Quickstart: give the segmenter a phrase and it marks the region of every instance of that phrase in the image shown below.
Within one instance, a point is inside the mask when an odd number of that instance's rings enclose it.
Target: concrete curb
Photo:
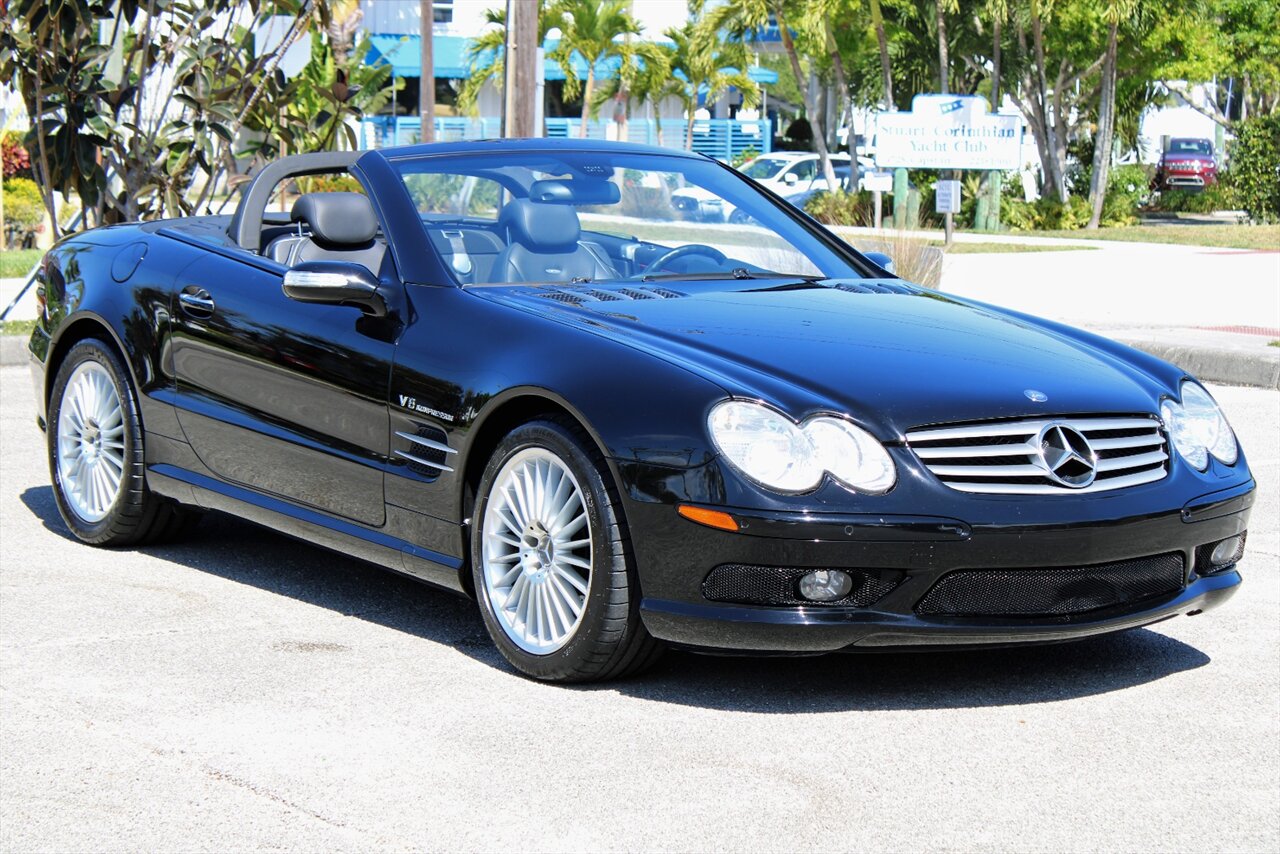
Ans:
[[[1179,366],[1203,381],[1280,390],[1280,348],[1276,348],[1276,358],[1270,358],[1268,353],[1258,354],[1237,350],[1199,346],[1176,345],[1146,340],[1129,340],[1118,336],[1116,340]],[[26,336],[0,335],[0,366],[25,365],[29,359]]]
[[[1276,354],[1274,358],[1264,351],[1258,354],[1233,349],[1173,344],[1147,340],[1135,340],[1117,336],[1115,340],[1181,367],[1191,375],[1203,381],[1280,390],[1280,349],[1276,348]]]

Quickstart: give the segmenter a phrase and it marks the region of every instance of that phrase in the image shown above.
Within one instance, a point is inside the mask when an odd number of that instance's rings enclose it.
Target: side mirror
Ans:
[[[783,177],[783,182],[789,186],[795,186],[798,182],[798,176],[793,172],[788,172]]]
[[[895,266],[892,257],[887,254],[879,252],[867,252],[863,255],[869,260],[891,274],[895,274]]]
[[[366,314],[377,317],[384,317],[387,313],[387,303],[379,291],[377,279],[365,266],[353,263],[333,261],[312,261],[301,263],[286,272],[283,278],[283,290],[286,296],[300,302],[345,305],[358,307]]]

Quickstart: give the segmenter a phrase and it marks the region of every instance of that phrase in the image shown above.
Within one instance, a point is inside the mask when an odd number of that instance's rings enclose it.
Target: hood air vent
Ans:
[[[835,289],[852,293],[865,294],[901,294],[908,295],[917,293],[916,289],[910,286],[879,282],[862,282],[858,283],[845,283],[834,285]]]

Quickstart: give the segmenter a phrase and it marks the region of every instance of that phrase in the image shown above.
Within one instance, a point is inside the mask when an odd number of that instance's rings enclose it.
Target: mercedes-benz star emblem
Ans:
[[[1031,389],[1024,390],[1024,394],[1030,401],[1038,403],[1048,401],[1048,396],[1039,390]]]
[[[1096,455],[1085,436],[1077,430],[1067,425],[1055,422],[1047,425],[1041,430],[1037,438],[1037,444],[1039,449],[1037,463],[1043,468],[1050,479],[1064,486],[1077,489],[1089,486],[1095,479],[1097,471]]]

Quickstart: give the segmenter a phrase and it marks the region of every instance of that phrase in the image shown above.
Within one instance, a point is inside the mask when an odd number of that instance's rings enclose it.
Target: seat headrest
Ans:
[[[377,233],[378,223],[370,202],[364,194],[352,192],[320,192],[305,194],[299,197],[292,207],[291,222],[305,221],[312,231],[312,239],[319,243],[339,245],[364,245],[369,243]]]
[[[573,251],[576,247],[580,234],[580,224],[576,211],[571,207],[555,204],[538,204],[525,199],[514,199],[503,207],[499,221],[509,232],[512,240],[533,251],[541,253],[557,253]]]

